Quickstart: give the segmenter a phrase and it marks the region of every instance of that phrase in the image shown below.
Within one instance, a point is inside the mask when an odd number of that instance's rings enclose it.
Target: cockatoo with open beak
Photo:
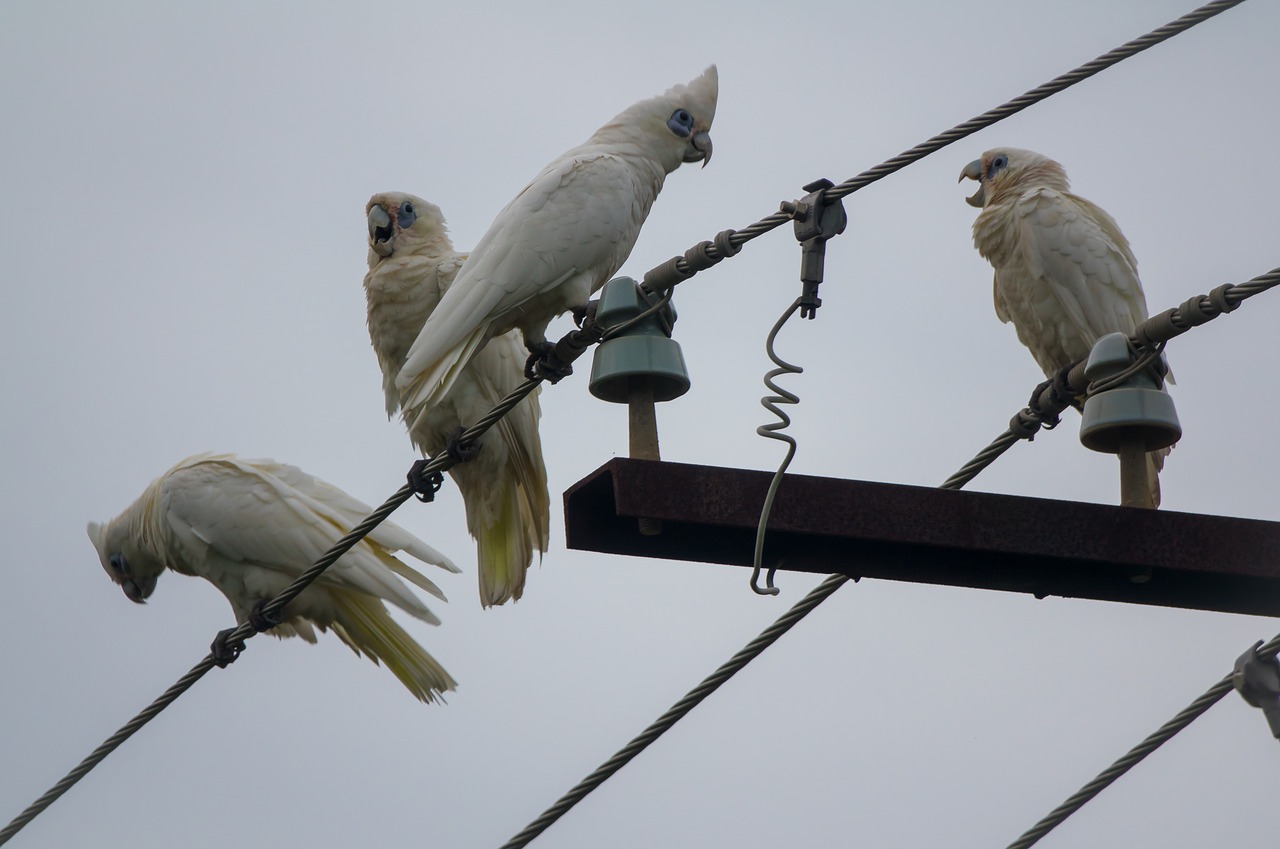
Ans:
[[[1013,322],[1017,335],[1048,377],[1086,357],[1099,337],[1116,331],[1132,335],[1137,325],[1148,317],[1146,301],[1129,244],[1113,218],[1094,203],[1070,192],[1066,172],[1060,164],[1036,152],[1013,148],[995,148],[965,166],[960,177],[979,181],[979,190],[966,201],[982,210],[973,224],[974,245],[994,268],[995,313],[1002,322]],[[1148,454],[1148,483],[1154,503],[1159,504],[1158,472],[1169,449]]]
[[[256,607],[277,595],[370,512],[371,508],[341,490],[298,469],[269,460],[245,460],[232,455],[203,454],[184,459],[153,482],[123,513],[104,524],[90,523],[87,529],[105,571],[132,602],[145,603],[166,567],[178,573],[206,578],[227,597],[239,622],[245,621]],[[430,703],[457,683],[389,614],[383,600],[432,625],[440,621],[403,582],[401,578],[443,600],[444,595],[432,581],[394,556],[397,550],[452,572],[459,571],[444,555],[393,523],[383,522],[325,572],[285,609],[282,623],[266,632],[278,637],[298,636],[314,644],[316,628],[333,631],[348,647],[387,667],[419,699]]]
[[[533,553],[547,551],[550,506],[538,427],[540,412],[536,389],[481,438],[478,453],[469,461],[452,466],[450,473],[463,495],[470,534],[476,539],[480,598],[485,607],[521,597]],[[369,246],[369,269],[364,279],[369,335],[382,371],[387,413],[391,417],[401,406],[395,381],[410,348],[468,256],[454,251],[439,207],[410,194],[389,192],[374,195],[366,206]],[[401,411],[413,444],[425,454],[437,455],[461,429],[472,426],[522,382],[525,353],[517,330],[491,338],[460,370],[453,386],[428,408],[418,404]]]
[[[413,344],[396,381],[404,408],[429,411],[449,392],[467,362],[492,337],[518,327],[529,350],[538,356],[550,349],[544,334],[551,319],[571,308],[585,306],[589,297],[617,271],[629,254],[666,176],[685,162],[710,161],[713,147],[709,134],[717,103],[718,75],[714,65],[692,81],[628,107],[582,143],[550,163],[499,214],[470,255]]]

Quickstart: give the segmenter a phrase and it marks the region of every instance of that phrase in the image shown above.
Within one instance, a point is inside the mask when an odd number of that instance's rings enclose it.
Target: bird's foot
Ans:
[[[528,347],[531,352],[525,366],[524,374],[527,379],[542,379],[553,384],[572,373],[572,364],[562,361],[555,353],[555,344],[544,340],[539,343],[527,343]]]
[[[265,608],[267,603],[260,600],[253,605],[248,614],[247,621],[259,632],[267,631],[281,624],[284,617],[279,613],[268,613]]]
[[[423,502],[431,502],[443,484],[443,474],[438,471],[426,472],[426,468],[432,460],[424,459],[415,462],[408,473],[407,478],[408,483],[419,500]]]
[[[465,430],[460,426],[446,438],[446,452],[459,463],[467,462],[475,458],[482,448],[482,443],[477,440],[465,442],[460,440]]]
[[[229,628],[221,631],[216,635],[210,647],[210,653],[215,664],[220,668],[224,668],[237,659],[246,646],[243,638],[232,642],[227,641],[236,628]]]
[[[594,321],[596,317],[599,300],[590,300],[586,304],[572,307],[571,311],[575,325],[581,329],[588,320]]]
[[[1039,418],[1041,427],[1050,431],[1060,423],[1060,415],[1045,410],[1041,403],[1041,397],[1048,390],[1051,403],[1056,405],[1061,403],[1062,399],[1061,391],[1066,384],[1060,380],[1061,376],[1059,373],[1055,378],[1043,381],[1034,389],[1027,406]]]

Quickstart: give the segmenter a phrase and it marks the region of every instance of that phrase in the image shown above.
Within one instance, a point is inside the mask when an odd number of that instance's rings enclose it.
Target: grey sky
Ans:
[[[440,205],[459,249],[471,248],[498,211],[540,167],[625,107],[718,63],[721,83],[711,166],[672,174],[623,272],[635,275],[725,228],[751,224],[820,176],[842,180],[1193,8],[1193,0],[759,4],[655,2],[622,9],[596,3],[146,4],[5,3],[0,9],[0,267],[5,281],[0,319],[0,534],[9,544],[0,665],[0,821],[6,822],[199,659],[231,617],[225,600],[207,583],[167,574],[145,609],[130,604],[102,573],[83,526],[114,515],[181,456],[211,449],[286,460],[375,504],[398,488],[414,455],[399,423],[388,422],[363,320],[364,203],[375,190],[408,190]],[[559,492],[626,448],[625,411],[590,398],[583,369],[542,396],[544,441],[553,497],[552,548],[510,609],[479,610],[472,554],[456,489],[395,518],[468,568],[439,580],[450,598],[439,629],[400,619],[461,683],[446,707],[417,704],[392,676],[325,637],[318,646],[256,638],[236,666],[211,674],[13,840],[13,846],[427,845],[482,848],[500,845],[820,581],[782,573],[780,598],[753,596],[743,569],[566,552]],[[845,588],[533,845],[541,847],[1003,846],[1226,673],[1241,650],[1280,629],[1260,618],[866,581]],[[1153,312],[1275,267],[1280,5],[1255,0],[848,198],[849,231],[830,246],[819,319],[787,326],[777,347],[806,373],[782,381],[803,399],[791,412],[800,446],[793,472],[928,485],[940,483],[1000,431],[1041,375],[991,305],[991,269],[973,250],[959,169],[988,147],[1016,144],[1057,158],[1079,192],[1114,214],[1132,243]],[[1273,847],[1280,755],[1260,713],[1233,695],[1040,844],[1046,846]],[[784,227],[678,290],[678,332],[695,388],[658,411],[665,458],[772,470],[784,448],[758,437],[766,331],[798,292],[798,248]],[[1275,295],[1267,295],[1169,345],[1184,436],[1163,475],[1165,509],[1276,519]],[[1062,428],[1013,449],[972,488],[1115,504],[1116,461],[1080,447],[1073,413]]]

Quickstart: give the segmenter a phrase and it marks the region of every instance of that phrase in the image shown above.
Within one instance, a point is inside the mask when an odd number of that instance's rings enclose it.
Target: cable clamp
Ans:
[[[826,191],[835,185],[825,178],[809,183],[802,188],[808,193],[802,200],[782,203],[781,210],[793,218],[795,235],[802,245],[801,280],[803,284],[800,312],[802,318],[813,319],[821,303],[818,293],[819,285],[823,282],[826,240],[845,232],[848,218],[841,199],[827,200]]]
[[[1232,684],[1248,704],[1262,710],[1275,737],[1280,740],[1280,662],[1275,655],[1265,659],[1259,655],[1257,650],[1264,644],[1259,641],[1237,659],[1232,676]]]

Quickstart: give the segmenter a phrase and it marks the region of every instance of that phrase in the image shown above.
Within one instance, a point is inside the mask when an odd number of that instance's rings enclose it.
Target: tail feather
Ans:
[[[456,689],[457,683],[438,662],[429,654],[399,625],[393,620],[381,602],[371,597],[353,592],[336,592],[331,590],[335,601],[339,603],[339,613],[331,625],[335,634],[356,653],[365,655],[376,663],[384,664],[417,699],[426,702],[443,701],[442,693]]]
[[[521,598],[524,589],[527,567],[531,562],[534,550],[542,541],[537,524],[523,502],[519,488],[512,479],[489,482],[502,488],[496,493],[485,487],[468,487],[464,494],[470,530],[477,542],[478,577],[481,602],[485,608]]]

